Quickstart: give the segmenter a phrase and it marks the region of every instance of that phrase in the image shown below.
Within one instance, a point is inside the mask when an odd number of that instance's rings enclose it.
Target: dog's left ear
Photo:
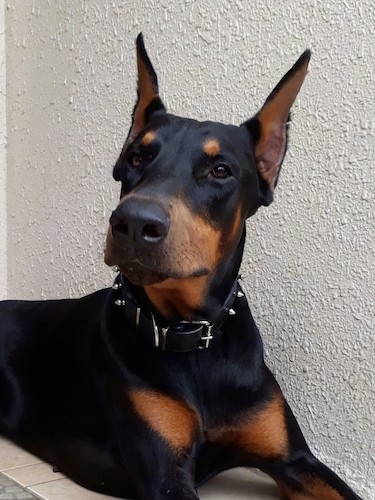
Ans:
[[[294,65],[276,86],[269,96],[261,109],[253,118],[242,124],[245,127],[250,131],[253,139],[255,151],[255,159],[261,186],[262,204],[269,205],[273,199],[273,192],[276,186],[281,166],[287,147],[287,140],[288,124],[290,117],[290,110],[301,87],[307,73],[308,65],[311,55],[310,51],[306,50]]]

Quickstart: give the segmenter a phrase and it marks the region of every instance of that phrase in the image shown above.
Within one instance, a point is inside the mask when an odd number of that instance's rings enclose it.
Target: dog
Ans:
[[[310,52],[306,50],[273,90],[258,113],[240,126],[182,118],[168,113],[160,97],[157,78],[140,34],[137,39],[138,95],[128,136],[113,171],[114,180],[121,181],[121,200],[111,215],[105,250],[105,263],[119,268],[113,287],[78,299],[38,301],[4,301],[0,305],[0,434],[50,463],[79,484],[89,489],[123,498],[198,500],[197,488],[219,472],[234,467],[256,467],[273,478],[286,498],[293,500],[354,500],[360,497],[333,472],[313,456],[279,386],[264,361],[262,342],[238,278],[245,240],[245,220],[272,202],[287,144],[287,132],[291,108],[307,74]]]

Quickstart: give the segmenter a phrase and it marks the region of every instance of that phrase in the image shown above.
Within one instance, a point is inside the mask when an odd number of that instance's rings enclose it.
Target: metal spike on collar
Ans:
[[[114,285],[112,287],[113,290],[117,290],[121,288],[122,286],[122,284],[120,283],[114,283]]]
[[[243,292],[239,290],[238,292],[237,290],[237,294],[236,294],[238,298],[242,298],[244,297],[244,293]]]
[[[126,301],[125,300],[117,299],[114,303],[115,305],[120,306],[124,306],[126,305]]]
[[[136,325],[137,329],[139,328],[140,316],[141,312],[141,308],[139,307],[137,307],[136,312]]]
[[[117,266],[115,266],[112,268],[113,272],[117,272],[116,273],[120,271],[119,267]]]
[[[232,308],[231,308],[228,310],[228,314],[231,316],[236,315],[236,311]]]

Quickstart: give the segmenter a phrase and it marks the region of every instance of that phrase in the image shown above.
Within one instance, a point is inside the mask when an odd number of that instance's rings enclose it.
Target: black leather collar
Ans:
[[[223,305],[216,315],[214,321],[209,321],[204,319],[190,322],[186,321],[182,321],[172,324],[167,324],[160,318],[156,318],[154,314],[149,310],[140,306],[137,302],[132,293],[130,284],[124,276],[120,273],[117,277],[112,288],[118,292],[118,297],[115,301],[116,305],[124,308],[125,317],[132,326],[134,330],[139,332],[145,340],[156,348],[163,351],[184,352],[188,352],[199,349],[204,349],[209,347],[215,333],[222,325],[228,316],[236,314],[232,307],[236,297],[243,297],[244,295],[237,279],[235,281]]]

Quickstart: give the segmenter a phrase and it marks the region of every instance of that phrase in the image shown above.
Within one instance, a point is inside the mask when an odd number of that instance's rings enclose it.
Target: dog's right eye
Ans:
[[[227,165],[223,164],[218,164],[211,170],[210,175],[215,178],[218,179],[224,179],[231,176],[232,174],[230,169]]]
[[[139,154],[134,152],[135,153],[130,153],[127,158],[127,161],[129,165],[133,168],[139,168],[142,163],[142,158]]]

